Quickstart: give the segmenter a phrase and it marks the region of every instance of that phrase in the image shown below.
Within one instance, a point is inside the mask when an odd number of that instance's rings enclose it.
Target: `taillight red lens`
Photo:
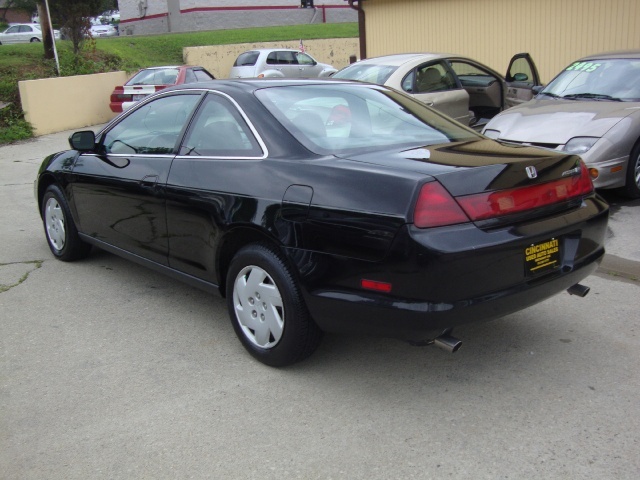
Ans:
[[[454,224],[467,222],[470,220],[454,199],[442,185],[436,181],[425,184],[422,186],[416,205],[414,215],[414,225],[420,228],[427,228]]]
[[[436,181],[423,185],[418,198],[414,214],[414,225],[420,228],[428,228],[456,224],[470,221],[478,221],[531,210],[591,194],[594,189],[588,170],[582,160],[579,167],[580,174],[540,184],[517,188],[456,197],[455,200],[442,185]]]
[[[483,220],[525,211],[550,205],[588,194],[593,191],[593,185],[585,165],[581,161],[580,168],[580,174],[541,184],[518,188],[458,197],[456,199],[462,208],[473,221]]]

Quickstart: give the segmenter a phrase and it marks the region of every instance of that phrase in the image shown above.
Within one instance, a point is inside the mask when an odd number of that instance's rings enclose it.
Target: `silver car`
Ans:
[[[308,54],[294,49],[258,49],[245,52],[239,55],[230,71],[229,78],[261,78],[265,77],[298,78],[328,77],[334,74],[337,70],[331,65],[320,63]]]
[[[625,194],[633,198],[640,198],[640,51],[626,51],[587,56],[571,63],[561,72],[532,100],[498,115],[487,124],[483,133],[491,138],[546,148],[579,155],[583,158],[597,188],[623,188]]]
[[[90,33],[91,37],[95,38],[100,37],[107,37],[118,36],[118,31],[115,26],[108,24],[103,25],[92,25],[90,28]]]
[[[26,23],[24,24],[13,24],[8,28],[4,32],[0,33],[0,45],[5,44],[25,43],[42,42],[42,32],[39,24],[33,23]],[[54,37],[56,40],[60,39],[60,30],[54,30]]]
[[[478,129],[489,119],[504,109],[531,99],[533,95],[532,89],[540,83],[536,67],[529,54],[521,52],[512,58],[505,77],[489,67],[471,59],[454,54],[432,53],[407,53],[378,57],[360,61],[346,67],[335,74],[334,78],[349,79],[384,85],[406,92],[422,102],[466,125],[472,126]]]

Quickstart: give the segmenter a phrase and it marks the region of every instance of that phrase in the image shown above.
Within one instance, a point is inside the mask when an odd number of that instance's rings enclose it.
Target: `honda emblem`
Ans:
[[[533,166],[527,166],[526,168],[526,172],[529,179],[533,179],[537,178],[537,172],[535,167]]]

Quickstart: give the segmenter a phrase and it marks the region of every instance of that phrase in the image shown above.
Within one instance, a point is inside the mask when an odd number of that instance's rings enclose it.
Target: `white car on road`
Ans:
[[[24,24],[13,24],[7,28],[4,32],[0,33],[0,45],[5,44],[42,42],[42,32],[39,24],[33,23],[26,23]],[[60,30],[54,30],[54,38],[58,41],[60,38]]]

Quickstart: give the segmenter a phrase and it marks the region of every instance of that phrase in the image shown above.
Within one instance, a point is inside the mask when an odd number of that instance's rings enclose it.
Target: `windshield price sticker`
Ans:
[[[573,71],[592,72],[599,68],[601,65],[600,63],[584,62],[575,62],[565,70],[567,71]]]
[[[552,270],[560,266],[560,245],[558,239],[554,238],[550,240],[531,245],[525,249],[525,264],[527,273],[532,274],[537,274],[551,270]]]

